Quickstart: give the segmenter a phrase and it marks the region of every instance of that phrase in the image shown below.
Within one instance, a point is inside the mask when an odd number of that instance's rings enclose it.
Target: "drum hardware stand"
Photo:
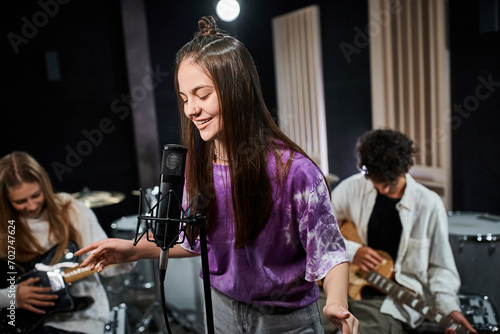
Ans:
[[[173,240],[170,245],[163,246],[162,249],[167,251],[166,261],[168,261],[168,249],[174,245],[183,243],[186,237],[192,251],[194,248],[194,231],[196,227],[199,231],[199,238],[201,250],[201,257],[205,303],[206,321],[208,334],[214,334],[214,329],[213,314],[211,293],[207,243],[206,236],[206,217],[197,211],[198,198],[200,194],[189,204],[185,211],[181,206],[181,202],[172,189],[162,196],[159,194],[159,199],[155,205],[150,207],[146,215],[143,215],[143,190],[140,188],[140,195],[138,219],[134,241],[134,247],[146,233],[146,239],[150,242],[154,242],[158,245],[156,238],[156,230],[160,222],[169,223],[181,223],[179,228],[178,235],[183,235],[181,240]],[[158,206],[162,200],[169,200],[168,205],[172,205],[172,199],[175,199],[181,210],[181,218],[162,218],[158,217]],[[170,333],[165,302],[165,293],[163,287],[163,281],[160,277],[160,282],[161,286],[160,293],[165,321],[169,333]],[[142,220],[146,220],[146,228],[141,234],[139,231],[140,225]],[[188,227],[190,227],[191,237],[186,233]],[[188,214],[192,211],[196,213],[193,217]],[[151,239],[148,232],[152,232],[153,238]]]
[[[104,334],[123,334],[128,333],[127,323],[126,322],[126,313],[125,313],[127,306],[123,303],[119,305],[114,307],[113,307],[111,311],[109,316],[108,321],[105,325],[104,330]]]
[[[135,332],[133,333],[142,333],[147,329],[151,322],[151,321],[156,314],[160,302],[156,300],[149,305],[145,312],[144,316],[140,319],[139,323],[135,326]],[[159,315],[157,317],[161,318]]]

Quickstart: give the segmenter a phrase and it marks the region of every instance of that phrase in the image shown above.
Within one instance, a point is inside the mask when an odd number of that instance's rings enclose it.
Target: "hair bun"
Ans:
[[[198,24],[198,31],[195,35],[196,37],[205,36],[212,36],[218,34],[219,32],[216,22],[213,16],[204,16],[199,19]]]

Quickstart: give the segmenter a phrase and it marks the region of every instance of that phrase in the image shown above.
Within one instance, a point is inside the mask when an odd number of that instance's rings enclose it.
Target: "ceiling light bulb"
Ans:
[[[239,3],[235,0],[220,0],[217,4],[216,8],[216,12],[218,16],[219,16],[221,20],[228,22],[234,21],[238,16],[240,12],[240,8]]]

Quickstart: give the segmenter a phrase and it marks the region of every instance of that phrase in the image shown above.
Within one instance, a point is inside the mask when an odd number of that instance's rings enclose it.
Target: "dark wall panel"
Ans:
[[[480,32],[482,18],[479,11],[480,1],[457,2],[450,1],[450,27],[451,95],[452,110],[451,115],[452,136],[453,190],[454,197],[453,204],[454,210],[486,212],[500,214],[500,192],[498,188],[500,181],[500,151],[497,147],[500,141],[500,31]],[[496,13],[496,19],[500,18],[500,13]]]
[[[109,222],[123,215],[137,211],[136,199],[130,192],[137,187],[132,118],[117,107],[128,93],[126,72],[124,60],[122,31],[119,1],[93,2],[72,2],[62,5],[57,2],[22,1],[8,3],[9,9],[2,11],[5,18],[2,30],[4,36],[11,36],[2,40],[3,70],[6,75],[2,93],[4,107],[2,123],[0,156],[15,150],[29,151],[46,169],[57,191],[76,192],[85,187],[96,190],[117,191],[125,193],[127,197],[125,201],[119,204],[94,210],[108,232]],[[46,66],[47,53],[51,64]]]

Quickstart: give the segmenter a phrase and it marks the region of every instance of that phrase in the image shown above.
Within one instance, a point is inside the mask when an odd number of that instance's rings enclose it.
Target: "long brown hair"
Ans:
[[[176,56],[175,85],[180,113],[183,143],[188,149],[186,172],[186,189],[189,201],[194,199],[199,191],[204,201],[201,207],[207,218],[207,230],[214,229],[217,211],[213,175],[214,141],[204,142],[193,123],[183,113],[183,101],[179,94],[178,72],[181,61],[189,61],[203,69],[212,81],[219,99],[219,108],[223,124],[221,136],[224,140],[229,161],[232,200],[235,225],[235,247],[239,248],[252,241],[258,236],[268,221],[273,203],[272,189],[267,169],[267,159],[270,152],[274,153],[276,160],[276,175],[281,185],[285,179],[291,166],[294,152],[298,152],[307,157],[306,153],[278,128],[264,102],[257,70],[251,55],[241,42],[218,29],[214,17],[202,17],[198,23],[198,30],[193,39],[181,48]],[[287,161],[282,163],[283,146],[292,151]]]
[[[8,198],[8,192],[23,183],[38,183],[45,199],[44,209],[47,214],[49,225],[49,236],[58,242],[58,247],[52,263],[57,263],[61,258],[69,240],[81,245],[81,236],[70,220],[69,212],[71,200],[65,199],[61,196],[54,193],[50,180],[45,170],[35,159],[25,152],[14,151],[0,159],[0,237],[2,248],[0,252],[2,257],[7,254],[8,228],[8,221],[15,220],[15,237],[16,261],[21,262],[29,261],[47,251],[34,236],[26,221],[12,206]]]

